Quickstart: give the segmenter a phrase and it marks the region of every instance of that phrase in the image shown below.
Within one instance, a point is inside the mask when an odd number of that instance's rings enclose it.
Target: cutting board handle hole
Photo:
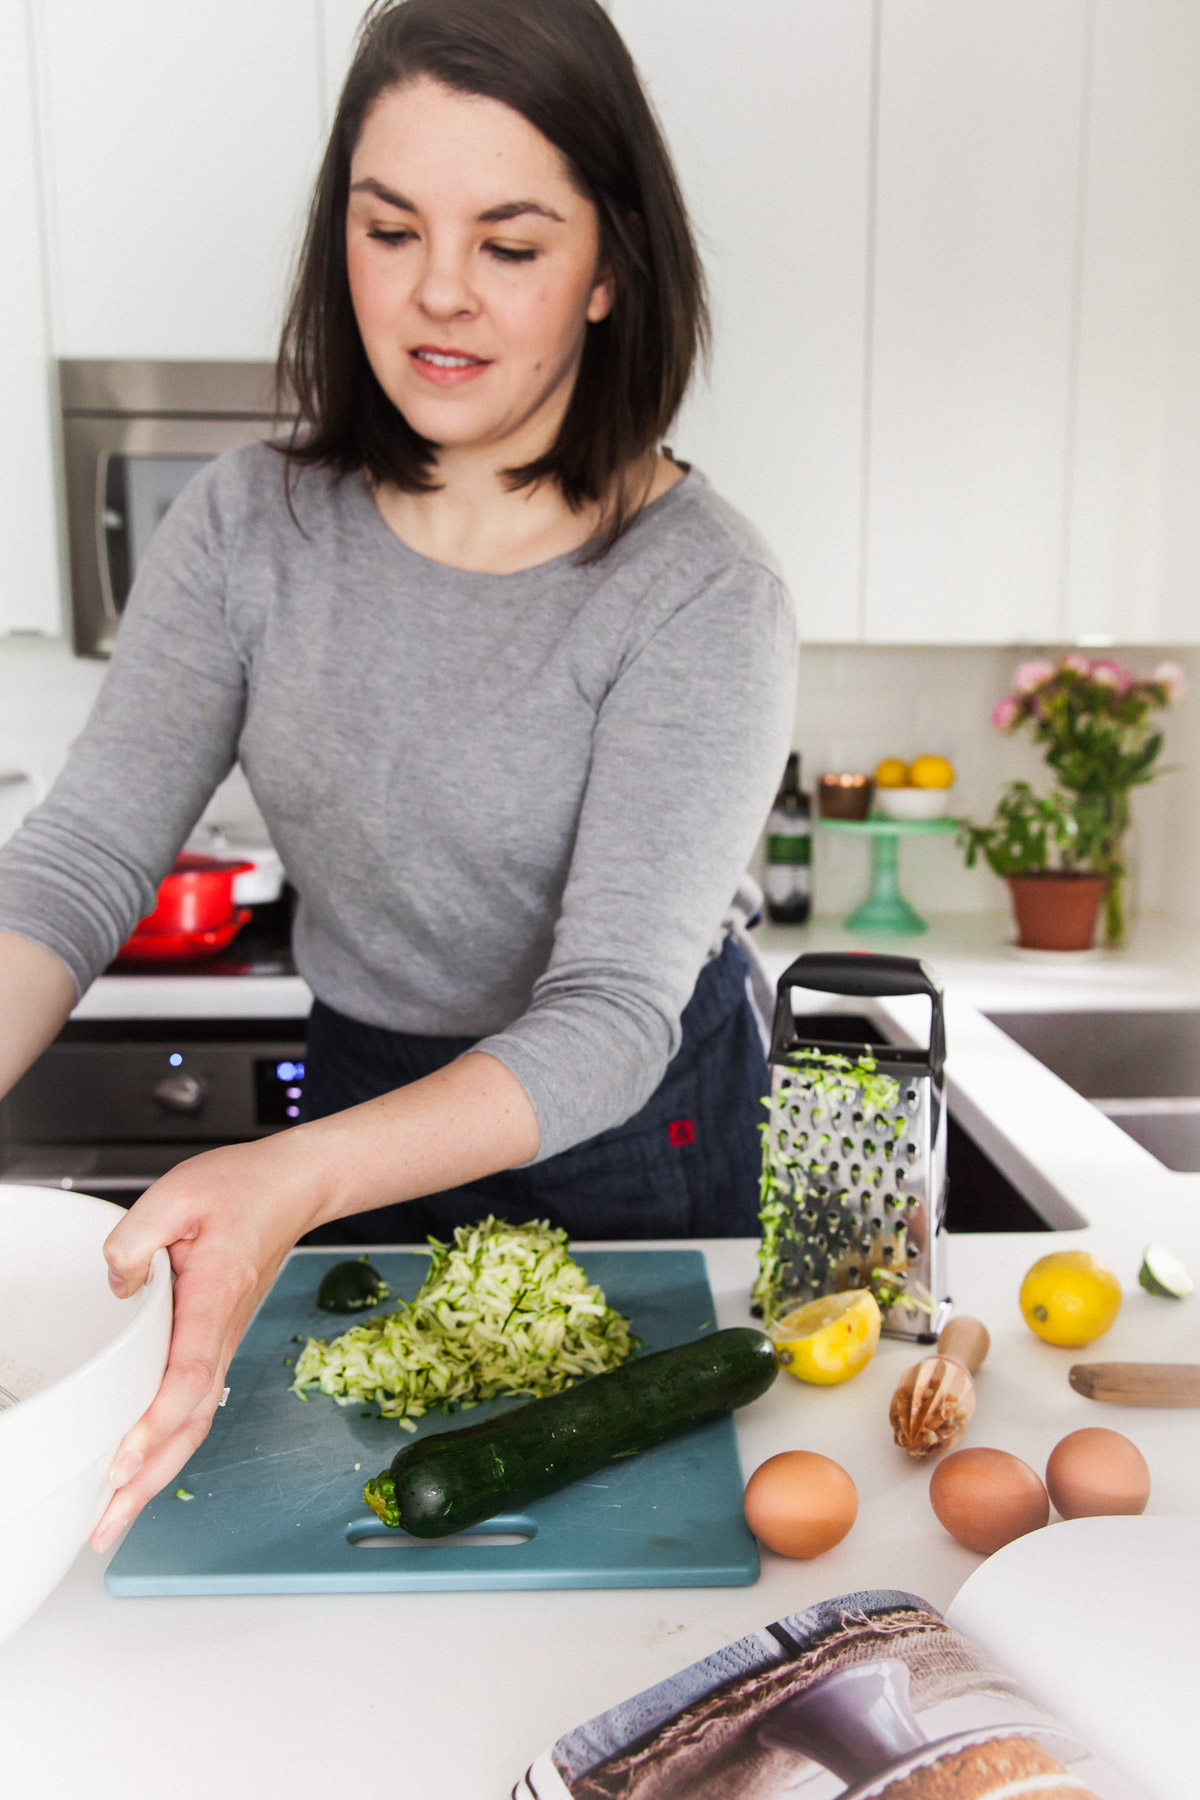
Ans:
[[[521,1546],[530,1542],[536,1536],[537,1526],[532,1520],[503,1518],[490,1521],[479,1529],[432,1539],[419,1538],[399,1530],[380,1530],[378,1521],[361,1522],[346,1528],[345,1535],[347,1542],[355,1549],[399,1551],[475,1548],[484,1549]]]

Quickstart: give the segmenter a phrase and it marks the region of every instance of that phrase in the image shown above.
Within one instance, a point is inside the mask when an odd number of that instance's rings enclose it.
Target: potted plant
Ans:
[[[1000,701],[993,712],[994,726],[1010,735],[1025,729],[1042,748],[1058,789],[1038,803],[1052,806],[1054,821],[1046,814],[1042,843],[1044,858],[1023,868],[998,866],[987,846],[994,841],[1003,862],[1007,854],[1020,858],[1020,845],[1028,836],[1030,856],[1037,836],[1035,812],[1030,800],[1022,800],[1011,828],[1000,808],[994,825],[982,829],[1000,836],[976,841],[973,826],[965,829],[968,862],[982,851],[997,872],[1008,876],[1063,874],[1102,877],[1106,944],[1114,947],[1125,939],[1123,842],[1129,826],[1132,789],[1152,781],[1164,738],[1151,721],[1151,714],[1183,698],[1187,686],[1178,664],[1162,662],[1150,677],[1140,677],[1111,659],[1090,660],[1075,652],[1057,660],[1023,662],[1014,673],[1012,692]],[[1011,808],[1015,788],[1022,788],[1036,801],[1028,784],[1016,784],[1008,791]]]
[[[981,853],[995,873],[1008,881],[1021,946],[1049,950],[1083,950],[1091,947],[1100,903],[1106,887],[1106,876],[1093,866],[1101,844],[1102,829],[1099,814],[1059,790],[1039,796],[1026,781],[1012,781],[1002,795],[992,823],[981,827],[964,821],[958,833],[968,867],[972,867]]]

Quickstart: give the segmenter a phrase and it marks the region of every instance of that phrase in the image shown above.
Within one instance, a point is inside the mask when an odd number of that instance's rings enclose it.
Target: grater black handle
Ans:
[[[934,1000],[941,991],[919,959],[895,955],[842,952],[815,952],[801,955],[787,968],[778,985],[780,994],[793,987],[801,987],[843,996],[888,997],[923,994]]]
[[[784,1043],[794,1029],[789,994],[796,987],[844,996],[877,997],[927,995],[932,1006],[929,1057],[931,1067],[940,1075],[945,1053],[942,991],[920,960],[903,956],[871,953],[815,952],[801,955],[788,967],[778,983],[774,1037],[776,1046]]]

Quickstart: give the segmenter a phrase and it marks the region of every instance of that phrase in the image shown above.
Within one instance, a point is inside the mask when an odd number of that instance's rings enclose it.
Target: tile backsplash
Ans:
[[[992,706],[1005,691],[1016,661],[1041,651],[1012,648],[814,646],[803,651],[798,680],[794,744],[802,753],[805,785],[811,788],[822,771],[871,770],[885,754],[910,759],[926,751],[947,756],[958,770],[953,811],[982,819],[990,812],[1001,784],[1018,776],[1040,781],[1042,764],[1031,744],[1002,737],[989,724]],[[1200,923],[1200,651],[1150,648],[1115,653],[1142,672],[1170,654],[1189,675],[1192,693],[1168,720],[1163,775],[1135,798],[1133,893],[1135,907]],[[40,639],[0,638],[0,773],[27,770],[43,788],[55,778],[99,691],[105,664],[76,658],[64,643]],[[966,870],[951,838],[908,843],[901,850],[902,889],[920,911],[987,911],[1006,905],[1003,885],[985,869]],[[818,834],[815,875],[817,909],[835,915],[854,906],[866,890],[867,846]],[[211,801],[205,817],[244,826],[256,817],[245,781],[236,772]],[[33,787],[0,786],[0,841],[7,837],[33,799]]]

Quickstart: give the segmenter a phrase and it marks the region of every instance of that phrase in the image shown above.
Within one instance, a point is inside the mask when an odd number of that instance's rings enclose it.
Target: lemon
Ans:
[[[1123,1294],[1117,1278],[1088,1252],[1073,1250],[1052,1253],[1040,1259],[1028,1271],[1021,1286],[1019,1300],[1026,1323],[1042,1339],[1054,1345],[1070,1347],[1085,1345],[1100,1337],[1112,1326],[1120,1309]]]
[[[879,1341],[882,1319],[878,1303],[869,1291],[857,1290],[821,1297],[788,1312],[775,1321],[769,1331],[780,1365],[800,1380],[819,1385],[833,1385],[845,1381],[862,1369],[873,1355]]]
[[[934,789],[946,789],[953,785],[956,778],[956,771],[948,759],[935,755],[923,755],[915,760],[911,766],[910,774],[911,784],[919,788]]]
[[[897,788],[910,785],[908,765],[901,759],[894,757],[882,759],[874,773],[874,780],[877,787],[884,788]]]

